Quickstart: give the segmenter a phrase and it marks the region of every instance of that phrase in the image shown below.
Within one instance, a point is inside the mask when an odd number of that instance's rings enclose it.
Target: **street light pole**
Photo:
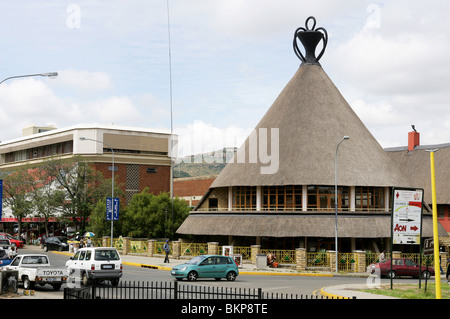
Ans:
[[[47,73],[41,73],[35,74],[23,75],[13,76],[6,78],[0,82],[0,84],[1,84],[7,80],[17,78],[31,77],[40,76],[52,78],[54,78],[58,76],[58,73],[56,72],[51,72]]]
[[[337,188],[338,162],[338,151],[340,144],[345,140],[347,140],[351,137],[347,136],[344,136],[338,144],[336,148],[335,159],[335,271],[338,272],[338,226],[337,222],[338,210],[338,195]]]
[[[101,143],[107,146],[111,149],[112,155],[112,190],[111,188],[112,194],[112,207],[114,207],[114,173],[115,169],[114,162],[114,152],[112,146],[102,141],[88,138],[84,137],[80,137],[80,141],[81,139],[83,141],[88,140],[96,142]],[[111,239],[110,246],[113,247],[113,216],[111,216]]]

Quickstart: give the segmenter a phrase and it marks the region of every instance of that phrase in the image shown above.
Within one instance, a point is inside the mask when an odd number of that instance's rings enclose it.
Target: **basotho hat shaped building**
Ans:
[[[337,146],[344,136],[350,137],[339,148],[338,156],[339,178],[339,186],[375,186],[379,187],[408,186],[408,183],[398,168],[356,114],[324,71],[319,62],[327,43],[327,32],[322,28],[315,29],[315,18],[309,17],[304,28],[296,29],[294,40],[294,51],[302,62],[297,71],[256,127],[253,133],[239,149],[234,159],[220,173],[211,187],[245,186],[300,185],[335,185],[335,158]],[[323,40],[323,49],[316,58],[314,52],[319,40]],[[305,47],[305,56],[298,47],[299,40]],[[308,28],[308,20],[314,22],[312,29]],[[264,155],[270,155],[270,162]]]

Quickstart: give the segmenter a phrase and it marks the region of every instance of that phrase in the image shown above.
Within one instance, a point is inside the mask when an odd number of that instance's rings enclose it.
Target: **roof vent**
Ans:
[[[319,61],[323,54],[326,48],[328,39],[328,35],[326,30],[323,27],[315,28],[316,24],[316,19],[312,16],[307,18],[305,24],[305,28],[301,27],[297,28],[294,34],[293,47],[294,51],[297,56],[303,63],[308,64],[315,64],[320,65]],[[323,41],[323,47],[318,56],[316,58],[315,52],[317,46],[322,39]],[[299,48],[297,38],[301,42],[305,49],[305,54],[304,56]],[[313,23],[311,30],[308,25],[312,19]]]

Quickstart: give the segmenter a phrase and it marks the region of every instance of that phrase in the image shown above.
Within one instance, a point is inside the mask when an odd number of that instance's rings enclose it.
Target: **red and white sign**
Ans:
[[[423,189],[407,190],[394,189],[392,225],[393,244],[420,244],[421,225],[422,215],[422,207]]]

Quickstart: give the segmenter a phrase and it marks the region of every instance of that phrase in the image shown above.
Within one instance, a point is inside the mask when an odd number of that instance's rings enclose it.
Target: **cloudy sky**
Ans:
[[[266,0],[169,0],[171,73],[169,59],[169,41],[167,0],[116,0],[100,1],[26,0],[14,1],[0,0],[0,81],[11,76],[57,71],[60,75],[55,79],[36,77],[8,80],[0,85],[0,141],[21,137],[22,128],[33,124],[63,127],[83,123],[113,124],[171,130],[170,111],[172,104],[174,132],[187,139],[180,147],[180,155],[212,150],[227,146],[239,146],[261,118],[296,71],[300,63],[292,49],[293,32],[311,15],[316,17],[318,26],[326,28],[329,36],[328,46],[321,62],[323,68],[368,128],[383,147],[406,145],[408,133],[413,123],[421,134],[421,144],[450,143],[450,83],[448,1],[375,1],[353,0],[340,1]]]

